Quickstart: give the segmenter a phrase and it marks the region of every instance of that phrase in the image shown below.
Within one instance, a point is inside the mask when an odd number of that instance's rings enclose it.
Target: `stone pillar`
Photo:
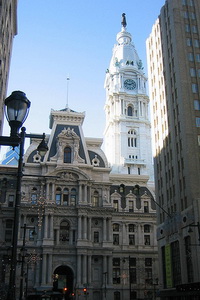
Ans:
[[[86,202],[88,202],[87,195],[87,185],[84,185],[84,202],[88,203]]]
[[[83,184],[79,183],[79,202],[82,202],[82,185]]]
[[[91,275],[92,271],[91,273],[91,255],[89,255],[88,258],[88,284],[91,284],[92,280]]]
[[[103,256],[103,272],[104,274],[107,273],[107,256]],[[108,277],[107,275],[106,277]]]
[[[48,269],[47,280],[47,284],[50,285],[52,284],[52,274],[53,276],[52,271],[52,254],[49,254],[48,257]]]
[[[84,216],[83,219],[83,239],[87,239],[87,216]]]
[[[48,236],[48,217],[46,214],[44,217],[44,238],[47,238]]]
[[[87,255],[83,255],[83,273],[82,282],[83,284],[87,284]]]
[[[81,267],[81,256],[79,253],[77,256],[77,285],[80,285],[81,283],[82,268]]]
[[[123,223],[122,226],[122,240],[123,238],[122,243],[123,245],[127,244],[127,234],[126,230],[127,228],[125,223]]]
[[[113,275],[112,268],[112,256],[108,256],[108,284],[112,284]]]
[[[80,214],[78,217],[78,239],[82,239],[82,217]]]
[[[112,227],[111,218],[108,218],[108,232],[109,236],[108,239],[110,243],[112,240]]]
[[[103,219],[103,241],[107,241],[107,221],[105,216]]]
[[[91,204],[91,186],[88,186],[88,204],[92,205]]]
[[[59,242],[59,229],[56,229],[56,243],[58,246]]]
[[[88,236],[87,237],[90,242],[91,240],[91,217],[89,217],[88,220]]]
[[[47,183],[46,186],[46,200],[49,201],[50,200],[49,189],[49,183]]]
[[[52,202],[56,203],[54,202],[56,202],[55,199],[55,185],[56,184],[52,183],[52,193],[51,198]]]
[[[47,255],[45,254],[43,254],[42,259],[42,273],[41,271],[42,277],[42,285],[46,285],[46,280],[47,270],[46,266],[47,268]]]
[[[54,234],[53,221],[53,215],[54,214],[50,215],[50,239],[54,240],[52,239],[54,239]]]

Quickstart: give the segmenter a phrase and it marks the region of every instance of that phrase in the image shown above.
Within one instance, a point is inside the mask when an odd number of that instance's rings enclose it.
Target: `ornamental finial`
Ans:
[[[126,15],[124,12],[122,15],[122,22],[121,23],[124,28],[125,28],[127,24],[126,21]]]

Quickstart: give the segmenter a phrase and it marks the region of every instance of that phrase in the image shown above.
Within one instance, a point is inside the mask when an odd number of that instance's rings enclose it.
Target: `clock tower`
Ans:
[[[144,74],[142,63],[132,42],[132,36],[126,29],[127,26],[125,13],[122,14],[121,30],[117,35],[117,43],[114,47],[112,56],[109,67],[106,72],[105,86],[106,92],[106,101],[105,105],[106,123],[104,135],[104,142],[105,152],[113,174],[126,174],[133,175],[139,178],[143,177],[144,181],[153,181],[152,149],[151,148],[151,128],[149,116],[149,98],[146,92],[146,87],[147,79]]]

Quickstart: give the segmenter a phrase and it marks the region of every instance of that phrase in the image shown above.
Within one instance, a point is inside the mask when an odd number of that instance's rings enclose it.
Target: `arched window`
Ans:
[[[75,206],[76,204],[76,195],[77,193],[75,188],[72,188],[71,191],[70,204],[71,206]]]
[[[133,130],[129,130],[128,133],[128,147],[137,147],[137,136],[136,131],[132,129]]]
[[[64,188],[63,193],[63,205],[69,205],[69,192],[68,188]]]
[[[64,152],[64,163],[71,163],[71,148],[69,147],[65,147]]]
[[[120,300],[120,292],[119,291],[115,291],[114,294],[114,300]]]
[[[99,205],[99,195],[98,191],[94,191],[92,199],[92,206],[98,207]]]
[[[133,116],[133,110],[132,106],[129,105],[128,108],[127,112],[128,110],[128,116]]]
[[[61,205],[61,188],[57,188],[56,191],[55,200],[57,205]]]
[[[60,241],[65,242],[69,242],[69,234],[70,226],[68,222],[66,221],[62,221],[60,224]]]

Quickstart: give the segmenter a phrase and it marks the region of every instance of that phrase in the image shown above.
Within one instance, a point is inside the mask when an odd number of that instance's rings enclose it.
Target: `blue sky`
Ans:
[[[161,8],[164,4],[164,0],[92,0],[19,0],[18,9],[18,34],[14,39],[8,89],[8,95],[15,90],[23,90],[31,102],[29,115],[24,125],[29,133],[50,133],[49,124],[49,115],[51,109],[59,110],[65,108],[67,101],[67,77],[70,77],[68,89],[68,103],[70,108],[79,112],[85,111],[86,115],[83,127],[85,136],[102,138],[105,124],[104,108],[105,100],[105,92],[104,88],[105,70],[108,68],[117,34],[121,29],[121,14],[126,12],[127,24],[127,31],[132,34],[133,41],[147,73],[146,62],[146,47],[145,42],[151,31],[152,26],[157,18]],[[9,134],[9,129],[5,120],[4,134]]]

